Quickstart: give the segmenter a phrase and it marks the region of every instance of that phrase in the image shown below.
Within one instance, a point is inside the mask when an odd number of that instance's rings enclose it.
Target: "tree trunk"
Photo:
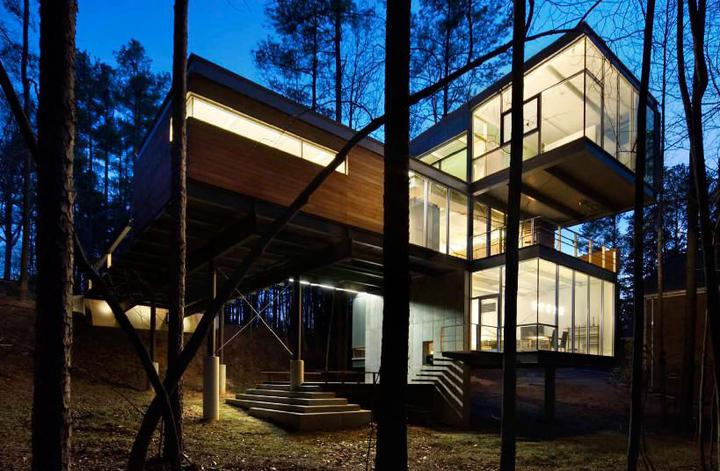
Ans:
[[[21,300],[27,299],[29,290],[29,272],[30,216],[30,209],[31,175],[32,157],[28,150],[24,161],[23,176],[22,229],[20,269],[19,296]],[[30,117],[30,84],[28,76],[29,48],[29,0],[23,0],[23,37],[21,61],[21,79],[23,90],[23,108],[26,116]]]
[[[708,73],[705,52],[705,34],[706,2],[702,0],[698,2],[688,2],[688,15],[691,31],[693,58],[693,86],[691,95],[687,84],[684,51],[684,22],[682,21],[684,10],[682,2],[678,2],[677,46],[678,52],[678,73],[680,89],[684,108],[690,144],[690,161],[695,189],[695,196],[698,212],[698,224],[703,259],[707,301],[707,320],[711,343],[713,358],[720,358],[720,298],[713,242],[713,228],[711,224],[706,166],[704,150],[703,115],[702,101],[708,84]],[[713,365],[715,390],[720,379],[720,362],[714,360]],[[715,416],[711,420],[718,420]]]
[[[13,234],[13,193],[12,188],[8,188],[5,195],[3,222],[4,256],[3,278],[8,281],[11,280],[12,257],[12,253],[15,242]]]
[[[410,0],[388,0],[386,25],[385,110],[387,121],[385,128],[384,193],[383,282],[383,294],[384,300],[379,394],[377,412],[377,441],[376,470],[407,470],[407,429],[406,406],[410,284],[408,250],[409,242],[409,72],[410,50]]]
[[[686,212],[687,224],[686,275],[686,308],[685,315],[683,349],[681,376],[681,391],[680,414],[683,430],[689,434],[692,429],[692,405],[694,401],[694,394],[696,363],[696,353],[697,317],[698,313],[696,272],[697,264],[697,204],[695,198],[694,173],[691,167],[688,188]]]
[[[338,123],[342,123],[342,67],[341,58],[342,28],[342,8],[343,3],[339,0],[335,0],[333,5],[335,10],[334,13],[334,34],[333,38],[334,46],[335,74],[335,119]]]
[[[633,248],[634,252],[633,267],[633,350],[630,417],[628,436],[627,468],[634,471],[637,467],[637,462],[640,450],[640,440],[642,424],[643,355],[644,327],[644,281],[643,274],[644,238],[644,195],[647,146],[647,109],[652,51],[653,28],[655,0],[648,0],[645,22],[641,76],[638,107],[635,176],[634,211],[633,216]]]
[[[187,42],[187,16],[188,4],[187,0],[175,0],[174,31],[172,103],[173,139],[171,146],[172,172],[172,219],[174,227],[174,236],[172,240],[172,284],[171,288],[168,333],[168,368],[177,368],[179,358],[183,348],[183,325],[185,306],[186,262],[187,253],[186,238],[186,203],[187,199],[186,186],[187,161],[186,148]],[[167,440],[164,452],[166,458],[178,465],[181,460],[183,445],[183,418],[182,384],[181,379],[176,388],[169,392],[177,429],[178,447],[174,447]],[[174,451],[178,456],[173,456]]]
[[[32,469],[42,471],[68,469],[71,461],[70,456],[70,375],[72,332],[73,244],[72,226],[73,222],[73,146],[75,127],[74,69],[75,47],[75,23],[77,6],[74,0],[41,1],[40,8],[40,89],[38,115],[38,236],[37,240],[38,272],[35,360],[32,418]]]
[[[504,315],[503,372],[500,471],[511,471],[515,469],[516,447],[516,384],[517,380],[516,361],[516,347],[517,301],[519,258],[518,248],[519,236],[520,203],[522,179],[523,126],[524,70],[525,17],[525,0],[513,0],[512,74],[511,149],[508,188],[508,205],[506,237],[505,304]]]

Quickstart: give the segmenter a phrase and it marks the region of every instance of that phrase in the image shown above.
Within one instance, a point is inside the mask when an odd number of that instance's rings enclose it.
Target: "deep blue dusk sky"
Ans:
[[[114,62],[113,52],[132,38],[139,40],[145,47],[156,71],[170,71],[172,60],[172,1],[162,0],[124,0],[118,1],[96,0],[79,0],[79,12],[77,20],[77,47],[88,51],[92,55],[110,63]],[[189,2],[189,51],[206,57],[221,65],[252,79],[258,79],[252,60],[251,52],[260,38],[267,36],[263,0],[204,0]]]

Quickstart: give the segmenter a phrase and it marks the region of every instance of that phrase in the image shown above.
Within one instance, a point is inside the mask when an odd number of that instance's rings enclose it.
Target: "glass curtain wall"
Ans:
[[[439,146],[435,149],[418,158],[419,160],[432,166],[446,173],[464,181],[467,181],[467,135],[464,134]]]
[[[467,202],[467,196],[461,192],[451,189],[418,174],[411,173],[409,179],[409,242],[443,253],[463,258],[467,257],[467,223],[468,219]]]
[[[634,171],[638,92],[600,52],[590,39],[583,36],[527,73],[525,83],[523,159],[529,159],[541,153],[550,151],[582,137],[588,138],[630,169]],[[476,181],[509,167],[510,114],[512,108],[510,87],[505,87],[482,103],[472,113],[473,148],[473,171],[472,180]],[[654,122],[654,111],[648,108],[649,143],[647,182],[653,182],[652,141]]]
[[[518,290],[517,351],[529,351],[544,350],[612,356],[614,351],[614,304],[615,288],[613,283],[571,269],[546,260],[536,258],[519,262]],[[474,350],[497,350],[502,348],[501,339],[503,313],[501,297],[503,271],[501,266],[472,273],[471,345]]]

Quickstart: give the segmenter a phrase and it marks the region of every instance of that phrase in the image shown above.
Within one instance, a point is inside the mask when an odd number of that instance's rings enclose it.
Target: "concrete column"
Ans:
[[[303,325],[302,316],[302,287],[299,275],[294,278],[293,294],[291,310],[290,327],[291,344],[293,347],[293,356],[290,367],[290,389],[297,389],[304,381],[304,364],[302,358],[302,330]]]
[[[556,369],[552,365],[545,368],[544,395],[544,414],[546,422],[554,422],[555,418],[556,387]]]
[[[203,395],[203,419],[207,421],[214,421],[219,420],[219,406],[220,402],[219,391],[219,373],[220,367],[218,356],[206,356],[204,360]]]
[[[226,395],[226,365],[221,363],[219,365],[219,395],[222,400]]]
[[[208,421],[219,420],[219,376],[220,364],[219,357],[215,356],[216,344],[216,321],[214,321],[206,339],[207,353],[204,360],[203,377],[203,418]],[[211,260],[208,267],[208,299],[211,300],[216,296],[216,273],[213,261]]]

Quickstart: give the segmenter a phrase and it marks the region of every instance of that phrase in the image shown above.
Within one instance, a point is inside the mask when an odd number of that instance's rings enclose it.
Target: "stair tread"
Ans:
[[[338,397],[322,398],[312,398],[290,397],[272,395],[252,394],[242,393],[244,394],[237,394],[235,399],[244,400],[262,400],[266,402],[271,402],[302,405],[343,405],[348,403],[347,399]]]
[[[360,410],[360,406],[356,404],[321,404],[313,405],[291,404],[253,400],[251,399],[228,399],[225,401],[229,404],[249,408],[261,408],[302,413],[329,412],[339,412]]]
[[[370,414],[372,411],[363,409],[348,411],[320,412],[315,412],[307,413],[288,411],[283,411],[275,409],[271,409],[258,407],[254,407],[249,409],[252,411],[261,411],[265,412],[276,413],[280,415],[301,416],[325,416],[348,415],[361,415]]]

